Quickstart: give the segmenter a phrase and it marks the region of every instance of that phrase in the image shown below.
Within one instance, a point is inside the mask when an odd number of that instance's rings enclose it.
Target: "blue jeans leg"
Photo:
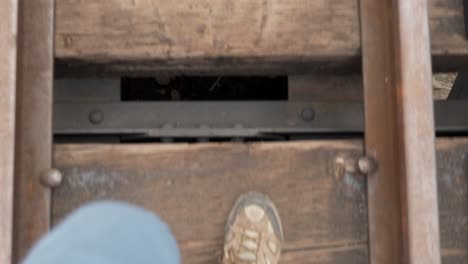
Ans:
[[[155,264],[180,264],[180,256],[177,244],[168,227],[157,216],[140,208],[126,204],[114,202],[98,202],[86,206],[71,214],[65,221],[55,228],[34,247],[23,263],[28,264],[124,264]]]

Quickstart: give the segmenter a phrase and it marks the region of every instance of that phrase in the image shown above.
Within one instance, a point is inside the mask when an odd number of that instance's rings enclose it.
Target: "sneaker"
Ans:
[[[276,208],[267,196],[257,193],[251,193],[243,194],[236,202],[228,217],[225,229],[226,234],[224,247],[223,264],[245,263],[266,264],[277,264],[280,256],[283,237],[281,222]]]

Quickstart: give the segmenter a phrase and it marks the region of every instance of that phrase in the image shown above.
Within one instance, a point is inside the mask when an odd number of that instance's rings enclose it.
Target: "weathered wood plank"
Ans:
[[[237,195],[248,190],[257,190],[267,193],[276,202],[283,217],[286,237],[286,249],[282,258],[284,263],[368,263],[367,246],[367,202],[365,196],[365,182],[360,175],[346,175],[342,178],[336,177],[333,169],[336,156],[353,157],[362,153],[362,143],[355,141],[321,141],[317,142],[240,144],[172,145],[55,145],[55,163],[64,171],[64,184],[54,191],[52,213],[55,224],[72,210],[89,201],[103,199],[117,199],[135,203],[159,214],[170,224],[182,248],[184,259],[191,259],[190,263],[214,263],[221,250],[225,217]],[[442,255],[444,264],[468,263],[468,194],[468,139],[439,139],[437,143],[438,176]],[[189,216],[193,219],[190,223],[184,220]]]
[[[42,235],[48,231],[50,224],[50,190],[40,185],[40,174],[51,168],[52,158],[52,93],[53,71],[53,38],[54,0],[26,0],[19,2],[18,74],[17,87],[15,156],[14,233],[14,263],[18,263],[26,255],[30,248]]]
[[[299,73],[345,69],[359,71],[360,48],[358,0],[324,0],[314,1],[292,0],[288,1],[272,0],[243,0],[239,1],[225,0],[181,0],[176,2],[168,0],[106,1],[80,0],[57,0],[56,55],[60,66],[56,70],[60,75],[95,74],[109,75],[122,73],[140,75],[163,71],[206,73]],[[432,30],[432,51],[436,68],[445,70],[468,64],[468,42],[465,38],[462,0],[430,0],[430,22]]]
[[[438,199],[439,203],[440,225],[441,249],[444,264],[455,264],[468,263],[468,139],[455,139],[450,139],[438,140],[437,145],[438,185],[439,195]]]
[[[367,263],[367,237],[365,187],[363,176],[349,174],[336,177],[333,172],[336,155],[355,156],[361,154],[361,143],[331,141],[310,143],[248,144],[164,145],[107,145],[76,146],[58,145],[55,149],[55,161],[64,173],[64,184],[53,192],[53,214],[54,224],[72,210],[85,202],[100,199],[113,199],[130,201],[157,213],[169,223],[181,247],[185,263],[214,263],[222,250],[223,228],[229,210],[238,195],[249,190],[255,190],[268,194],[277,205],[283,218],[286,243],[282,261],[286,263]]]
[[[12,240],[13,218],[13,197],[14,179],[13,175],[14,167],[14,146],[15,116],[16,72],[17,37],[18,1],[14,0],[6,0],[0,2],[0,16],[3,20],[0,24],[0,149],[2,152],[0,155],[0,255],[0,263],[8,264],[12,263]]]

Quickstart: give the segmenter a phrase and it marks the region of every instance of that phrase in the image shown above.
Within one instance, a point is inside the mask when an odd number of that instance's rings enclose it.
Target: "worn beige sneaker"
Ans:
[[[267,196],[257,193],[248,193],[241,196],[236,202],[229,215],[226,225],[226,234],[224,247],[223,264],[253,263],[258,264],[274,264],[278,263],[281,251],[281,246],[283,239],[283,235],[281,223],[279,215],[273,203],[269,200]]]

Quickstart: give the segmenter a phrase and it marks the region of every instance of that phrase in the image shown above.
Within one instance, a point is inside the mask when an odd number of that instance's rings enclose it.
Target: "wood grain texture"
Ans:
[[[8,264],[12,263],[12,240],[13,218],[14,160],[14,142],[15,120],[16,68],[17,35],[18,3],[16,0],[5,0],[0,2],[0,16],[3,20],[0,24],[0,150],[2,151],[0,155],[0,254],[0,263]]]
[[[333,167],[336,156],[352,158],[362,153],[363,144],[358,141],[319,141],[311,142],[285,143],[176,145],[56,145],[54,155],[56,164],[64,171],[64,184],[54,191],[52,217],[55,225],[67,214],[84,203],[95,200],[110,199],[125,200],[142,206],[160,215],[169,223],[181,246],[185,263],[214,263],[221,251],[223,238],[223,227],[227,212],[237,196],[244,191],[255,190],[267,193],[279,207],[285,229],[286,245],[282,263],[368,263],[367,242],[367,203],[365,195],[365,181],[361,176],[349,174],[336,179]],[[443,264],[459,264],[468,262],[468,173],[468,138],[444,138],[437,141],[438,178],[442,257]]]
[[[58,0],[56,28],[56,56],[60,66],[56,68],[59,75],[73,75],[86,74],[103,75],[124,74],[143,75],[161,71],[202,73],[232,73],[241,74],[264,73],[304,73],[312,71],[324,71],[345,69],[359,71],[360,44],[358,0],[320,0],[314,1],[292,0],[287,1],[273,0],[198,0],[181,0],[176,2],[168,0],[127,0],[105,1],[83,0]],[[462,0],[430,0],[430,22],[435,66],[440,69],[451,69],[468,64],[468,42],[465,37]]]
[[[268,194],[277,205],[281,214],[285,232],[286,243],[282,263],[367,263],[367,238],[365,186],[363,176],[348,174],[336,178],[333,172],[335,156],[356,156],[361,153],[362,145],[356,142],[324,141],[312,143],[225,144],[187,145],[101,145],[79,146],[58,145],[55,149],[55,161],[64,173],[64,184],[53,192],[53,213],[54,225],[67,214],[84,203],[92,200],[107,199],[126,200],[158,213],[171,227],[181,247],[184,263],[216,263],[216,259],[222,251],[223,229],[227,215],[237,196],[246,191],[255,190]]]
[[[448,139],[437,141],[437,152],[439,203],[440,225],[441,247],[441,252],[443,256],[443,264],[455,264],[468,263],[468,139]]]

